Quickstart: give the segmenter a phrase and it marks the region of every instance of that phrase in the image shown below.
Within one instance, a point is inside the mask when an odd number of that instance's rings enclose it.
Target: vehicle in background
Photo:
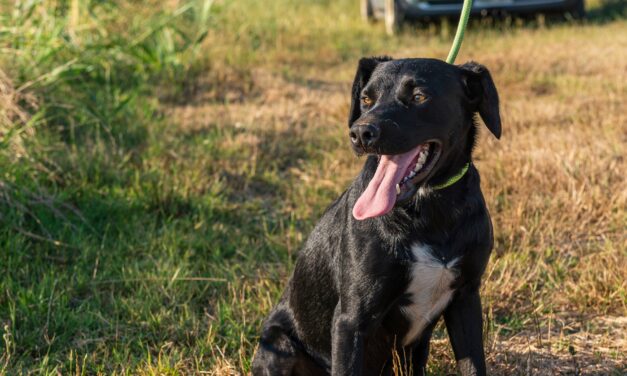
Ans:
[[[392,35],[404,20],[410,19],[415,20],[422,20],[447,16],[459,16],[464,0],[360,0],[362,18],[368,21],[384,18],[387,32]],[[471,15],[509,14],[518,15],[527,15],[539,13],[557,13],[568,14],[575,19],[583,18],[585,14],[585,7],[584,0],[473,0]]]

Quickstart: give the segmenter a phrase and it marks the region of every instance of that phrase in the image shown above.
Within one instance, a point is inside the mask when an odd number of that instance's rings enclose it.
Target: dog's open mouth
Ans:
[[[435,139],[421,144],[406,153],[395,155],[381,155],[377,169],[368,186],[356,202],[353,208],[353,216],[359,220],[380,216],[389,212],[397,202],[403,202],[412,197],[420,186],[429,176],[441,154],[441,143]]]

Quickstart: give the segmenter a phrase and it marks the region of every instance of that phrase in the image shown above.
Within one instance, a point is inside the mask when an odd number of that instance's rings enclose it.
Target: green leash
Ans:
[[[446,63],[453,64],[456,58],[463,40],[469,17],[472,6],[472,0],[464,0],[464,2],[459,21],[455,37],[450,51],[446,60]]]
[[[462,43],[470,14],[472,6],[472,0],[464,0],[464,2],[461,13],[455,37],[447,58],[446,63],[453,64],[457,56]],[[440,190],[448,187],[459,181],[467,172],[470,164],[468,162],[457,174],[449,178],[448,180],[441,184],[435,185],[431,188],[435,190]]]

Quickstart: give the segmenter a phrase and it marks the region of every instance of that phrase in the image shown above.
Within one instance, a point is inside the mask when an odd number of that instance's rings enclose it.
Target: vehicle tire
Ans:
[[[367,22],[373,22],[374,20],[374,13],[372,5],[371,0],[360,0],[360,11],[362,20],[366,21]]]
[[[578,20],[584,19],[586,15],[585,5],[585,1],[583,0],[576,0],[575,4],[573,4],[569,9],[568,7],[567,11],[571,16],[573,19]]]
[[[403,18],[403,13],[401,8],[399,5],[397,0],[385,0],[384,16],[385,20],[385,24],[386,32],[390,35],[395,35],[398,31],[402,22]]]

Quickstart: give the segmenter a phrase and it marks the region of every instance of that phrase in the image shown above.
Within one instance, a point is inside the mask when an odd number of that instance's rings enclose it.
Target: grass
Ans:
[[[361,166],[346,146],[345,126],[350,82],[358,56],[374,54],[445,57],[452,39],[452,27],[446,23],[407,27],[398,37],[385,36],[382,25],[367,25],[356,19],[357,5],[352,1],[147,2],[47,1],[0,5],[0,333],[0,374],[246,374],[261,322],[282,291],[299,248],[326,205],[342,191]],[[591,18],[582,25],[562,22],[474,20],[457,62],[474,59],[490,67],[503,100],[504,135],[499,143],[484,132],[476,154],[483,188],[495,225],[496,244],[483,287],[488,363],[493,374],[623,374],[627,363],[626,232],[625,126],[627,25],[620,2],[592,3]],[[429,371],[435,375],[455,372],[444,327],[437,328]]]

